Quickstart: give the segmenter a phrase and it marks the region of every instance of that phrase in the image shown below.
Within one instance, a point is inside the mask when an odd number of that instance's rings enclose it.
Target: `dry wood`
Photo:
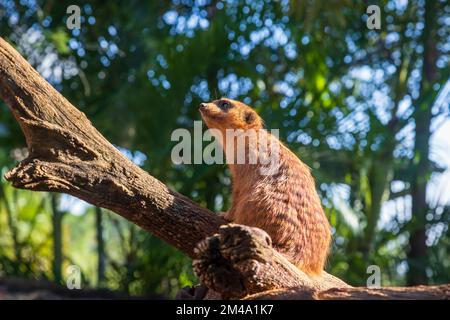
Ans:
[[[210,288],[221,293],[224,298],[241,298],[247,295],[265,291],[283,288],[300,288],[305,291],[324,290],[335,287],[350,287],[342,281],[324,272],[314,277],[310,277],[294,266],[282,255],[273,249],[271,245],[271,240],[267,233],[260,229],[236,224],[230,224],[221,227],[218,233],[200,242],[196,249],[197,257],[193,263],[194,269],[204,284]]]
[[[245,298],[249,300],[334,300],[450,300],[450,284],[434,286],[393,287],[379,288],[352,287],[350,288],[334,288],[323,291],[307,291],[302,288],[280,289],[258,293]]]
[[[222,294],[222,297],[234,299],[241,298],[248,300],[270,299],[277,300],[303,299],[312,300],[328,300],[351,299],[357,300],[408,299],[450,299],[450,285],[432,286],[422,286],[403,288],[377,288],[351,287],[339,279],[325,272],[312,278],[299,270],[271,247],[271,241],[268,235],[260,229],[234,224],[221,226],[218,233],[206,239],[199,244],[196,250],[198,254],[193,264],[196,272],[204,284]]]
[[[224,298],[242,298],[247,295],[270,290],[285,288],[294,288],[308,292],[338,287],[350,287],[343,281],[325,272],[314,277],[309,276],[294,266],[282,255],[273,249],[270,238],[267,233],[260,229],[236,224],[229,224],[221,227],[218,233],[200,242],[196,249],[197,257],[193,263],[194,269],[204,284],[214,290],[221,293]]]
[[[30,155],[16,167],[5,175],[14,187],[32,190],[62,192],[75,196],[92,204],[112,210],[192,257],[194,246],[201,240],[217,231],[218,227],[225,222],[217,215],[191,201],[186,197],[172,190],[131,162],[100,134],[82,112],[77,109],[39,75],[17,51],[0,38],[0,95],[10,108],[24,133]]]

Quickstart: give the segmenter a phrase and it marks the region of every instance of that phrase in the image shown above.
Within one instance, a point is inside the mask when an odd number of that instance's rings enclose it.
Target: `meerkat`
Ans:
[[[319,274],[325,267],[331,239],[330,226],[322,207],[309,167],[305,164],[278,139],[264,128],[263,120],[251,107],[238,101],[224,98],[212,102],[200,104],[199,109],[202,117],[207,127],[221,133],[222,138],[218,141],[222,146],[231,174],[232,182],[232,204],[230,210],[222,215],[227,220],[234,223],[260,228],[267,232],[272,240],[273,247],[301,270],[310,275]],[[258,141],[267,141],[268,148],[260,150],[257,143],[251,143],[245,140],[244,147],[246,156],[243,163],[233,163],[237,161],[228,161],[230,157],[236,157],[239,136],[250,130],[255,130]],[[277,166],[273,174],[264,174],[261,169],[262,163],[247,163],[251,156],[260,155],[262,151],[266,156],[277,151]],[[231,137],[227,136],[228,129],[237,130],[238,134]],[[271,142],[275,147],[274,151],[269,151]],[[229,146],[230,139],[234,142],[230,150]]]

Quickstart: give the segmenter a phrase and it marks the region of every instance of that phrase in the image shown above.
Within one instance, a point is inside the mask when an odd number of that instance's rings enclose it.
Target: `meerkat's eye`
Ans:
[[[219,107],[224,110],[229,109],[231,106],[232,105],[228,102],[226,101],[222,101],[219,103]]]

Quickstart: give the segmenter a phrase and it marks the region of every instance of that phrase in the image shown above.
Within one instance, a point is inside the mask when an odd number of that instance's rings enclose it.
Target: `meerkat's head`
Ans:
[[[245,130],[250,129],[263,129],[263,121],[259,115],[252,108],[241,102],[225,98],[220,99],[207,103],[201,103],[199,107],[200,113],[208,128],[213,129],[217,129],[224,132],[227,129],[241,129]]]

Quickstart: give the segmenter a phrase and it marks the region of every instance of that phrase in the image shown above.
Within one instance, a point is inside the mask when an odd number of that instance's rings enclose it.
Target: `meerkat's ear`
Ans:
[[[254,112],[252,111],[246,111],[244,114],[244,120],[247,124],[251,124],[256,120],[256,116]]]

